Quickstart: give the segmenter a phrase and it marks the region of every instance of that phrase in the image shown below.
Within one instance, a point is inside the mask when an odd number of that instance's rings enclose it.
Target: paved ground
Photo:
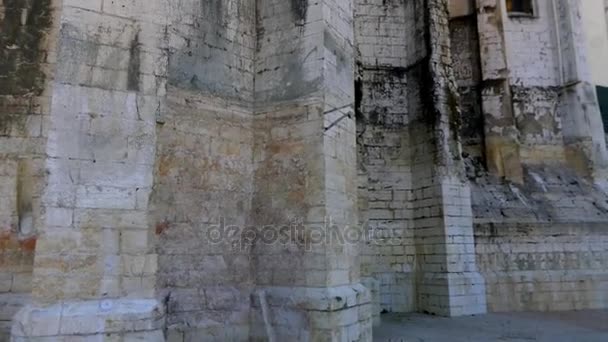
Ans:
[[[374,329],[374,342],[432,342],[436,341],[457,342],[523,341],[564,342],[608,342],[608,310],[602,311],[585,311],[550,313],[513,313],[481,315],[472,317],[446,318],[416,314],[390,314],[382,316],[382,324]]]

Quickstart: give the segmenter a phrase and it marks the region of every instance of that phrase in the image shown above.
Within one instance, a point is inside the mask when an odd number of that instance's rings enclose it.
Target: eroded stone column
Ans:
[[[152,232],[147,218],[148,198],[152,188],[156,117],[164,97],[163,56],[161,51],[164,11],[157,2],[146,2],[145,6],[132,6],[130,1],[95,1],[65,2],[61,12],[56,50],[48,52],[56,64],[51,86],[51,101],[45,157],[46,184],[42,188],[40,234],[36,245],[33,275],[32,304],[24,308],[14,317],[11,335],[14,341],[93,339],[164,341],[164,307],[155,297],[154,289],[157,258],[153,246]]]
[[[484,115],[484,126],[487,166],[489,171],[500,177],[504,177],[511,181],[519,183],[523,182],[523,174],[520,156],[518,136],[512,105],[512,98],[509,81],[509,68],[507,54],[507,45],[504,32],[504,23],[506,19],[506,10],[504,0],[476,0],[482,75],[482,108]]]
[[[475,256],[470,190],[468,183],[465,179],[458,134],[460,117],[459,100],[451,60],[447,0],[427,0],[425,9],[428,62],[422,78],[423,82],[422,97],[425,108],[424,115],[414,127],[415,131],[412,141],[413,149],[414,217],[417,263],[417,302],[418,310],[440,315],[455,316],[486,313],[485,283],[477,268]]]
[[[595,88],[592,82],[586,57],[585,39],[583,29],[580,2],[572,0],[558,0],[556,4],[557,14],[558,39],[561,52],[561,70],[562,90],[560,96],[560,105],[558,109],[562,120],[566,155],[566,159],[569,165],[581,175],[598,179],[605,177],[608,158],[601,116]]]
[[[354,99],[353,9],[351,1],[277,1],[264,0],[258,2],[258,39],[257,43],[254,136],[255,187],[252,207],[254,224],[260,233],[252,243],[252,262],[257,290],[253,296],[252,325],[252,339],[257,340],[371,341],[371,308],[369,291],[360,284],[359,275],[356,193],[357,189],[355,127],[353,111]]]

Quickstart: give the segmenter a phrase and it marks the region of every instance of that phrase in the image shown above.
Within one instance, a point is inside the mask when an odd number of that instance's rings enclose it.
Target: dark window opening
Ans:
[[[534,16],[534,0],[507,0],[507,8],[509,15],[512,15]]]
[[[603,122],[605,132],[608,133],[608,87],[597,86],[597,95],[601,114]]]

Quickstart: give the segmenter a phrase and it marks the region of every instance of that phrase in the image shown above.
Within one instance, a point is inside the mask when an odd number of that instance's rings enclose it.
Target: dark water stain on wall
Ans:
[[[32,105],[29,96],[38,96],[44,91],[45,75],[41,67],[46,57],[46,52],[43,46],[44,38],[52,23],[52,15],[50,5],[51,0],[4,0],[0,5],[4,11],[4,16],[0,21],[0,97],[5,95],[19,97],[28,96],[22,100],[16,98],[6,101],[0,100],[0,134],[10,132],[12,127],[23,126],[27,115],[21,115],[21,109],[18,116],[14,107],[27,108]]]
[[[227,0],[201,0],[200,4],[201,6],[201,16],[207,21],[217,23],[223,25],[225,21],[224,15],[223,2]]]
[[[302,57],[302,52],[296,52],[295,54],[285,57],[284,67],[281,67],[280,81],[278,82],[278,86],[261,91],[256,92],[256,100],[260,102],[288,101],[306,97],[318,91],[322,88],[322,77],[320,76],[310,79],[306,77],[306,70],[303,65],[307,57]]]
[[[23,95],[30,94],[39,95],[43,92],[45,76],[39,65],[47,55],[41,44],[52,22],[50,4],[51,0],[4,0],[4,17],[0,25],[0,95]]]
[[[362,121],[367,125],[380,127],[391,130],[403,128],[407,123],[409,115],[408,100],[408,77],[406,68],[398,67],[389,67],[369,66],[363,68],[362,73],[363,79],[359,81],[359,86],[355,85],[359,90],[355,89],[356,97],[360,95],[359,111]]]
[[[227,0],[201,0],[191,30],[182,38],[187,42],[170,56],[169,65],[169,84],[179,88],[198,91],[223,97],[237,98],[241,97],[238,80],[234,78],[235,72],[226,65],[227,60],[233,52],[235,44],[226,37],[228,29],[230,18],[222,2]]]
[[[291,0],[291,9],[294,20],[298,23],[302,23],[306,22],[308,6],[308,0]]]
[[[354,90],[355,116],[358,122],[359,121],[364,120],[364,116],[362,111],[363,89],[363,83],[360,77],[355,78]]]
[[[386,8],[384,9],[388,9],[391,7],[396,7],[403,6],[407,0],[382,0],[382,5]]]
[[[511,86],[514,117],[516,121],[517,129],[524,140],[528,137],[535,137],[535,141],[553,142],[560,141],[561,123],[556,110],[559,102],[559,95],[560,89],[557,87],[535,87]]]
[[[128,68],[127,89],[131,91],[139,91],[140,75],[140,63],[141,65],[140,56],[140,52],[139,33],[135,35],[135,37],[131,43],[130,50],[129,63]]]
[[[348,62],[348,55],[338,43],[336,39],[329,30],[324,30],[324,46],[336,56],[336,66],[338,73],[342,72],[345,68],[352,72],[352,68],[349,68],[350,64]]]

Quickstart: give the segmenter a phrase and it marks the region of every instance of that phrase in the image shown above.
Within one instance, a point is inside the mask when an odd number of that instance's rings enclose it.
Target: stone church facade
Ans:
[[[575,0],[69,0],[1,0],[0,15],[0,339],[18,341],[369,341],[382,312],[423,312],[447,317],[505,311],[548,311],[608,308],[608,155],[579,1]]]

